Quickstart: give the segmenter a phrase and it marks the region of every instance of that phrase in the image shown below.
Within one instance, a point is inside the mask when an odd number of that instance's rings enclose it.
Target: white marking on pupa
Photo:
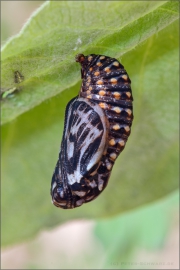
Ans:
[[[95,181],[94,180],[88,184],[90,185],[88,186],[92,186],[90,187],[95,188],[97,185]]]
[[[73,191],[73,194],[78,195],[80,197],[82,197],[86,195],[86,192],[84,191]]]
[[[73,158],[74,148],[74,142],[69,142],[67,146],[67,153],[69,160],[72,156]]]
[[[58,203],[58,205],[62,206],[66,206],[66,202],[62,202]]]
[[[98,187],[99,191],[102,191],[104,183],[104,182],[99,176],[98,179]]]
[[[94,195],[88,197],[86,197],[86,201],[88,201],[94,198]]]
[[[68,183],[71,185],[75,183],[75,182],[80,183],[81,178],[83,177],[80,172],[80,170],[75,170],[73,174],[68,174]]]
[[[83,142],[81,146],[81,150],[79,160],[80,161],[77,165],[76,169],[72,174],[68,174],[68,184],[72,185],[76,182],[79,183],[83,176],[81,173],[81,160],[83,155],[88,148],[89,144],[95,140],[96,138],[101,137],[101,141],[99,147],[96,152],[92,157],[87,166],[87,171],[89,171],[94,165],[98,163],[103,153],[106,146],[106,141],[105,139],[107,134],[107,130],[105,120],[105,115],[103,111],[99,106],[100,105],[96,104],[92,105],[89,101],[85,101],[83,98],[79,98],[78,101],[82,101],[87,103],[89,105],[93,106],[94,112],[95,110],[100,117],[103,125],[103,129],[99,130],[96,126],[92,126],[91,122],[89,122],[88,118],[92,111],[88,111],[87,113],[78,109],[76,112],[79,117],[80,120],[71,127],[71,133],[72,135],[76,134],[82,124],[86,123],[86,128],[89,128],[90,130],[87,136],[85,141]],[[72,152],[74,148],[74,146],[73,145],[69,145],[68,151],[67,149],[68,154],[68,158],[73,157]],[[68,110],[70,110],[67,118],[67,124],[69,121],[69,119],[71,115],[71,108]],[[69,137],[68,136],[68,130],[67,132],[68,124],[65,131],[65,138]]]
[[[54,181],[52,188],[53,191],[57,185],[56,181],[55,183]]]
[[[76,206],[80,206],[84,203],[84,199],[79,199],[81,200],[76,201]]]

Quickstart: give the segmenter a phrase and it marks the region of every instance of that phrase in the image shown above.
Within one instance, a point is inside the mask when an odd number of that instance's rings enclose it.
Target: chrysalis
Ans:
[[[81,69],[82,85],[78,96],[72,99],[66,106],[64,131],[59,156],[52,179],[51,186],[51,191],[52,201],[55,206],[65,209],[69,209],[81,206],[82,204],[94,200],[106,187],[115,161],[124,148],[131,131],[133,116],[131,82],[127,73],[123,66],[118,60],[102,55],[97,55],[93,54],[86,56],[80,54],[76,56],[76,62],[81,63]]]

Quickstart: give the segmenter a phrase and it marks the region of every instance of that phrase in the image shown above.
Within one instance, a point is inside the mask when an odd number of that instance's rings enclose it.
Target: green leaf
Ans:
[[[178,92],[179,82],[178,78],[179,72],[179,28],[178,21],[174,21],[162,30],[157,27],[158,34],[150,35],[144,43],[127,51],[120,60],[131,77],[134,100],[134,113],[135,117],[132,128],[132,132],[125,149],[116,162],[108,185],[105,191],[94,201],[74,210],[62,210],[55,207],[50,203],[50,184],[53,171],[57,160],[63,127],[65,106],[72,97],[76,96],[80,88],[80,82],[73,85],[80,76],[80,68],[72,65],[68,73],[65,73],[66,65],[61,67],[64,77],[59,76],[59,87],[56,76],[61,68],[55,64],[49,65],[49,69],[54,68],[54,72],[36,78],[32,76],[27,79],[25,73],[20,68],[15,67],[26,79],[22,83],[29,85],[33,80],[36,86],[26,92],[23,88],[19,94],[15,94],[13,98],[3,100],[4,108],[15,104],[19,110],[19,117],[2,127],[2,233],[2,244],[6,245],[22,241],[33,236],[41,230],[75,218],[96,218],[115,215],[156,200],[172,192],[178,188]],[[174,6],[174,2],[129,2],[125,3],[118,2],[102,2],[105,10],[109,4],[109,9],[114,11],[114,18],[119,16],[117,7],[121,4],[122,11],[131,4],[138,14],[139,8],[135,9],[136,5],[149,5],[143,16],[147,16],[149,10],[155,9],[148,20],[154,20],[153,14],[158,10],[166,11],[167,17],[171,14],[177,14],[164,7]],[[94,53],[103,52],[110,56],[121,55],[122,51],[116,48],[117,44],[113,47],[114,39],[113,34],[111,42],[107,44],[107,48],[92,46]],[[66,22],[66,30],[71,17],[74,13],[80,12],[80,8],[71,10],[73,3],[69,2],[59,2],[58,4],[68,5],[70,12],[68,18],[62,8],[61,18]],[[34,95],[38,98],[48,99],[20,116],[22,107],[30,104],[34,100]],[[72,83],[66,85],[66,91],[61,92],[61,82],[67,81]],[[12,50],[10,55],[6,55],[6,62],[13,58],[17,50]],[[86,16],[80,21],[84,28],[86,27],[85,20],[91,16],[83,12]],[[123,28],[135,21],[135,13],[132,21],[127,15],[128,22]],[[50,98],[49,92],[57,93],[62,92],[55,97]],[[81,2],[76,2],[85,10],[91,3],[86,6]],[[50,5],[46,3],[45,8],[52,7],[57,3],[53,1]],[[33,58],[29,58],[29,68],[33,66]],[[96,8],[90,12],[95,20]],[[40,36],[40,32],[31,30],[30,32]],[[44,61],[44,70],[48,70],[46,61]],[[104,24],[111,19],[107,16],[104,20]],[[43,30],[43,23],[39,22],[39,27]],[[12,40],[4,51],[12,46]],[[82,46],[87,46],[90,54],[91,44]],[[40,49],[42,44],[36,42],[34,46],[38,44]],[[97,41],[96,45],[100,46],[102,42]],[[69,55],[64,63],[70,61]],[[49,88],[45,91],[46,82]],[[67,50],[64,47],[58,50]],[[106,38],[110,40],[110,34]],[[39,60],[40,66],[42,66],[41,60]],[[35,68],[33,72],[39,72]],[[51,80],[51,87],[48,85]]]
[[[167,26],[177,19],[179,15],[178,10],[179,3],[176,1],[94,1],[51,1],[45,3],[32,17],[21,31],[19,35],[11,39],[4,47],[2,54],[2,72],[1,79],[3,92],[16,87],[21,90],[9,99],[5,99],[2,103],[2,124],[14,119],[21,114],[31,109],[46,100],[68,88],[76,84],[80,80],[79,71],[79,66],[75,63],[74,58],[77,53],[92,53],[109,55],[114,57],[118,57],[131,50],[151,36]],[[25,80],[18,84],[14,82],[14,71],[18,71],[24,76]]]
[[[178,210],[179,202],[179,192],[177,191],[164,199],[152,204],[124,214],[107,220],[105,219],[97,222],[94,230],[97,238],[101,243],[103,247],[103,252],[105,255],[101,260],[100,269],[135,269],[129,262],[137,262],[138,268],[136,264],[136,269],[145,269],[147,266],[143,265],[142,261],[148,261],[143,258],[140,264],[137,260],[137,252],[144,250],[158,252],[163,248],[167,240],[167,236],[172,225],[172,219],[174,219],[175,210]]]

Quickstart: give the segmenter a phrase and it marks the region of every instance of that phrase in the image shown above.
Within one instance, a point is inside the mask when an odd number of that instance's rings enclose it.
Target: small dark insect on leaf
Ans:
[[[66,108],[64,131],[58,160],[53,175],[51,185],[51,194],[53,204],[57,207],[65,209],[71,209],[82,205],[95,199],[106,187],[114,164],[119,154],[123,151],[131,131],[131,127],[133,119],[133,109],[132,102],[133,100],[131,88],[131,81],[126,71],[123,66],[117,59],[102,55],[91,54],[86,56],[80,54],[74,59],[81,64],[81,72],[82,84],[78,96],[72,99],[68,104]]]
[[[24,81],[24,77],[19,71],[15,71],[14,74],[14,82],[17,83],[22,83],[20,82]]]
[[[22,87],[18,86],[15,86],[17,87],[13,87],[8,89],[1,89],[1,94],[0,96],[1,100],[5,100],[6,98],[10,98],[14,96],[14,94],[19,93],[17,92],[21,91]],[[14,74],[14,83],[17,84],[18,84],[24,81],[24,77],[19,71],[15,71]]]

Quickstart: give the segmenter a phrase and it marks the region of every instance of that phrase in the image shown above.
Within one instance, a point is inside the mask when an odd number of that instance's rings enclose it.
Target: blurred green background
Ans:
[[[80,81],[54,97],[50,98],[21,115],[17,118],[2,126],[2,241],[3,245],[1,267],[3,269],[148,269],[178,269],[178,192],[178,91],[178,56],[177,52],[179,36],[178,23],[172,23],[164,29],[121,56],[121,60],[130,75],[133,85],[135,116],[131,135],[126,148],[115,166],[109,185],[100,198],[92,203],[75,210],[69,214],[52,206],[50,202],[49,192],[51,175],[56,161],[63,127],[63,117],[65,106],[69,99],[76,95],[80,86]],[[2,45],[12,35],[17,34],[31,14],[44,1],[1,1],[1,37]],[[17,104],[23,96],[16,96],[2,103],[9,106],[12,99]],[[139,6],[140,2],[127,1],[132,5]],[[73,10],[73,5],[70,0],[67,7]],[[77,75],[81,78],[77,67]],[[121,174],[121,182],[117,181]],[[157,6],[162,4],[157,0]],[[134,12],[139,12],[137,7]]]

